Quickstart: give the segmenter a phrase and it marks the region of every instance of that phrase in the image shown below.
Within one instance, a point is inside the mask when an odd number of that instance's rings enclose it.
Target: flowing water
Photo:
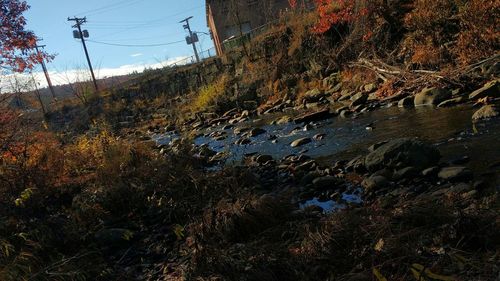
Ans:
[[[420,107],[412,109],[404,109],[396,107],[384,108],[360,115],[354,119],[333,118],[323,121],[310,124],[300,124],[290,123],[283,125],[270,125],[271,121],[283,116],[285,114],[269,115],[262,119],[258,119],[239,124],[234,128],[225,129],[221,126],[209,128],[203,131],[203,135],[195,139],[195,145],[207,145],[216,152],[226,152],[230,155],[226,163],[239,163],[246,155],[256,153],[272,155],[276,160],[291,154],[303,153],[326,163],[338,160],[349,160],[356,156],[368,153],[367,148],[375,143],[392,139],[405,137],[418,138],[429,142],[437,146],[443,157],[443,161],[448,161],[465,156],[470,158],[469,166],[476,171],[482,171],[500,162],[500,123],[498,119],[472,124],[471,117],[475,109],[467,105],[454,107],[448,108]],[[242,136],[234,133],[236,127],[245,128],[261,128],[265,130],[264,134],[250,138],[251,143],[243,145],[234,144]],[[291,148],[290,143],[299,138],[307,137],[311,138],[318,134],[324,134],[324,138],[320,140],[313,140],[309,143],[299,147]],[[162,135],[153,137],[159,143],[164,144],[179,136],[171,135]],[[216,140],[208,135],[215,132],[226,134],[226,138],[222,140]]]
[[[417,138],[431,143],[439,149],[442,155],[442,161],[452,161],[466,156],[471,160],[466,164],[477,174],[492,172],[498,174],[500,170],[500,123],[498,119],[480,122],[476,124],[470,121],[475,109],[466,105],[456,107],[445,108],[422,107],[411,109],[405,109],[394,107],[380,109],[350,119],[332,118],[324,121],[306,124],[289,123],[282,125],[270,125],[272,121],[281,118],[286,114],[267,115],[261,119],[255,119],[237,125],[233,128],[218,126],[203,130],[201,135],[195,139],[195,145],[205,145],[217,152],[224,152],[229,156],[225,164],[240,163],[244,157],[255,153],[272,155],[276,160],[288,155],[301,153],[313,157],[324,165],[339,160],[349,160],[359,155],[367,155],[369,145],[401,137]],[[299,204],[302,209],[311,206],[319,206],[326,212],[333,212],[346,206],[342,203],[331,201],[320,201],[317,197]],[[243,145],[234,144],[243,135],[234,133],[235,128],[263,128],[266,132],[250,139],[251,143]],[[289,146],[295,139],[307,137],[312,139],[317,134],[325,135],[321,140],[313,140],[309,143],[296,148]],[[343,194],[343,203],[361,203],[361,190],[356,190],[351,194]],[[166,144],[180,136],[167,134],[152,137],[160,144]],[[213,133],[226,135],[224,139],[214,140]]]

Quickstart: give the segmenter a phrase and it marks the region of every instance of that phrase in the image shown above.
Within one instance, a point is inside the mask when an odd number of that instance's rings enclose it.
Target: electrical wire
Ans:
[[[112,4],[106,5],[99,8],[92,9],[78,14],[76,15],[87,15],[85,16],[91,15],[95,15],[104,13],[108,11],[117,9],[125,7],[144,1],[145,0],[121,0],[123,1],[116,2]]]
[[[86,40],[86,41],[98,44],[108,45],[112,46],[127,47],[152,47],[165,46],[177,44],[182,42],[186,42],[183,40],[165,43],[153,44],[141,44],[137,45],[131,44],[117,44],[113,43],[105,42],[90,40]]]

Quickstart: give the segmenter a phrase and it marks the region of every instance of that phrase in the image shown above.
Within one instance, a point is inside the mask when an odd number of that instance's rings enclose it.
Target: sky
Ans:
[[[81,41],[73,38],[73,22],[68,22],[67,17],[86,17],[88,22],[81,27],[90,33],[87,44],[92,63],[99,78],[130,73],[135,70],[140,71],[147,67],[160,67],[193,55],[193,48],[185,43],[187,32],[179,22],[189,16],[194,16],[190,23],[192,31],[208,33],[205,14],[205,0],[87,0],[83,1],[69,0],[26,0],[31,7],[25,14],[27,21],[26,29],[34,31],[37,36],[44,39],[39,44],[46,45],[45,49],[48,53],[57,55],[47,65],[54,84],[65,84],[68,80],[75,79],[76,75],[83,76],[88,68]],[[209,35],[199,33],[198,50],[207,50],[214,47]],[[46,85],[39,68],[35,70],[35,76],[42,87]],[[141,46],[128,47],[107,45],[102,43],[124,45],[147,45],[170,44],[162,46],[149,47]]]

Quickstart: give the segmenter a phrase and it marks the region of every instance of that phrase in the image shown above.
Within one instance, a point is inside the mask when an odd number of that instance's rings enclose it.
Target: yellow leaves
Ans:
[[[24,205],[26,201],[28,201],[32,196],[36,189],[34,188],[28,188],[21,192],[19,199],[18,197],[15,201],[14,200],[15,205],[19,207]]]
[[[372,270],[373,274],[377,279],[379,281],[388,281],[387,278],[384,277],[378,269],[374,267]]]
[[[379,240],[374,247],[374,250],[378,252],[381,252],[382,251],[385,244],[385,241],[383,239],[379,239]]]
[[[179,240],[183,239],[185,235],[185,234],[184,230],[185,231],[184,227],[178,224],[174,225],[174,230],[173,228],[174,233],[177,237],[178,241]]]
[[[450,276],[446,276],[437,274],[429,270],[431,269],[426,268],[422,265],[416,263],[411,265],[411,271],[416,280],[421,281],[431,280],[452,281],[456,281],[456,279]]]
[[[0,254],[5,257],[9,257],[15,250],[14,246],[7,241],[5,240],[0,240]]]
[[[215,82],[200,89],[200,90],[191,107],[191,111],[203,110],[210,106],[217,104],[218,100],[224,95],[227,82],[228,78],[224,75]]]
[[[129,241],[134,237],[134,233],[131,231],[130,230],[126,230],[122,235],[122,237],[125,241]]]

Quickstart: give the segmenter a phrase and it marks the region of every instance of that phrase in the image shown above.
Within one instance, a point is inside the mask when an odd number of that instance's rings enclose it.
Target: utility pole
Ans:
[[[54,100],[56,100],[55,91],[52,84],[47,68],[45,64],[45,61],[43,57],[41,57],[41,65],[45,75],[49,89],[50,89],[53,99]],[[35,48],[37,52],[37,55],[41,55],[40,54],[39,48],[43,48],[46,46],[44,45],[36,45]],[[38,40],[40,40],[39,38]]]
[[[188,44],[191,44],[193,47],[194,52],[196,60],[199,64],[200,60],[195,44],[198,40],[197,36],[195,36],[191,30],[189,23],[189,20],[193,18],[192,16],[191,16],[179,22],[180,23],[185,23],[183,22],[187,23],[183,25],[184,29],[188,30],[189,34],[189,36],[190,37],[186,38]]]
[[[77,34],[74,33],[74,38],[81,39],[86,56],[87,60],[90,70],[94,85],[97,94],[98,90],[98,87],[91,62],[86,45],[85,41],[85,37],[88,37],[88,33],[85,29],[85,32],[82,32],[81,27],[81,25],[87,22],[86,17],[82,18],[76,18],[78,17],[70,18],[68,16],[68,21],[75,21],[75,25],[71,26],[74,28],[78,28]]]

